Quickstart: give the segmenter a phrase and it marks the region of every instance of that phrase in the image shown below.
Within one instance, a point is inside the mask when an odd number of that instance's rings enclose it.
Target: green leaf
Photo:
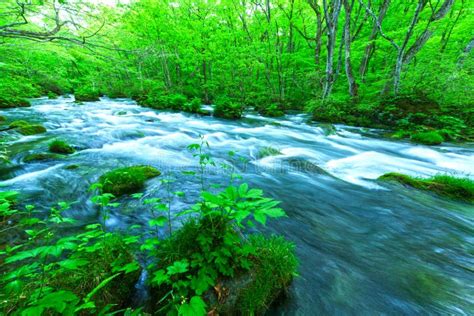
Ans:
[[[203,299],[199,296],[195,296],[193,297],[192,297],[189,303],[186,303],[180,306],[178,310],[178,315],[183,316],[199,316],[206,315],[206,304]]]
[[[168,220],[167,217],[163,216],[160,216],[158,217],[148,221],[149,225],[152,227],[157,226],[161,227],[165,225],[166,224]]]
[[[175,261],[172,266],[167,267],[168,272],[167,273],[169,276],[182,273],[189,271],[188,270],[189,263],[185,259],[180,261]]]
[[[78,268],[83,266],[89,263],[89,261],[85,259],[68,259],[58,262],[58,265],[63,268],[71,270],[79,269]]]
[[[154,284],[159,286],[160,285],[167,282],[169,279],[169,278],[164,270],[159,270],[155,272],[154,275],[153,279],[150,281]]]

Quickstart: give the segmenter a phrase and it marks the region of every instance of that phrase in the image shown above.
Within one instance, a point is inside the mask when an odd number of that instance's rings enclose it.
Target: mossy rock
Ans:
[[[287,288],[296,274],[298,264],[295,254],[295,245],[281,237],[272,237],[268,238],[262,235],[252,235],[247,239],[242,238],[240,233],[221,216],[216,215],[201,218],[188,220],[182,227],[160,243],[154,253],[160,260],[153,269],[165,270],[178,261],[192,261],[197,258],[207,261],[203,254],[217,252],[224,248],[228,251],[228,262],[224,265],[230,269],[235,269],[235,273],[227,274],[219,271],[219,262],[214,267],[205,265],[207,270],[203,269],[198,265],[189,267],[186,275],[174,277],[173,282],[181,282],[200,275],[206,276],[206,271],[212,270],[212,277],[207,275],[206,282],[211,278],[211,284],[205,285],[202,289],[202,297],[206,302],[209,311],[213,311],[219,315],[250,315],[263,313]],[[158,302],[154,309],[157,310],[164,307],[165,302],[159,300],[170,291],[170,284],[165,284],[151,287],[151,292],[154,302]],[[243,260],[242,255],[248,253],[246,260],[249,268],[234,268],[239,260]],[[233,247],[224,246],[226,241],[233,240]]]
[[[53,140],[49,145],[49,151],[53,153],[64,154],[71,154],[75,152],[75,149],[70,145],[64,141],[62,140]]]
[[[0,115],[0,122],[3,122],[7,120],[5,116]]]
[[[129,167],[119,168],[106,173],[99,178],[99,182],[102,186],[102,192],[106,193],[110,193],[117,197],[125,194],[136,193],[142,189],[146,180],[156,177],[160,175],[160,171],[153,167],[149,166],[133,166]]]
[[[41,125],[37,124],[32,124],[23,120],[16,120],[18,121],[14,121],[9,124],[9,128],[14,129],[15,129],[21,134],[26,136],[30,135],[34,135],[44,133],[47,131],[45,127]]]
[[[25,107],[29,107],[32,105],[31,104],[28,100],[21,98],[16,97],[8,98],[4,97],[0,97],[0,108],[6,108]]]
[[[263,116],[270,117],[280,117],[285,115],[285,113],[282,106],[276,103],[274,103],[267,106],[257,107],[257,112]]]
[[[444,140],[443,136],[441,136],[438,132],[434,131],[429,131],[431,132],[425,132],[413,134],[410,138],[411,141],[417,143],[427,145],[437,145],[441,144]]]
[[[67,166],[64,168],[67,170],[75,170],[79,168],[80,166],[76,164],[72,164]]]
[[[431,191],[443,196],[447,196],[447,197],[473,203],[474,201],[474,180],[467,178],[461,178],[445,175],[439,175],[429,178],[417,178],[398,173],[387,173],[378,178],[379,180],[390,181],[395,181],[399,183],[413,187],[417,189]]]
[[[56,154],[50,153],[37,153],[33,154],[30,154],[26,156],[23,159],[23,161],[27,163],[30,162],[39,161],[43,161],[54,160],[64,158],[64,156]]]

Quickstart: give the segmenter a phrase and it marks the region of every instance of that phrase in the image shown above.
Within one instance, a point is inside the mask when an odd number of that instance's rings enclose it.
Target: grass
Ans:
[[[70,145],[64,141],[62,140],[53,140],[49,145],[49,151],[53,153],[64,154],[71,154],[75,152],[75,149]]]
[[[106,193],[110,193],[115,196],[119,196],[131,193],[135,193],[142,189],[146,180],[159,176],[161,173],[156,168],[149,166],[132,166],[130,167],[119,168],[106,173],[99,178],[99,181],[102,185],[102,192]]]
[[[268,238],[262,235],[252,235],[247,242],[252,246],[256,248],[256,254],[253,259],[254,265],[252,271],[253,279],[247,286],[243,288],[237,301],[237,304],[242,314],[246,314],[261,313],[285,291],[296,274],[298,263],[295,253],[295,248],[294,244],[279,236],[273,236]]]
[[[422,190],[431,191],[443,196],[464,201],[474,203],[474,181],[466,177],[462,178],[445,175],[438,175],[428,178],[419,178],[397,173],[388,173],[378,178],[381,180],[394,181]]]

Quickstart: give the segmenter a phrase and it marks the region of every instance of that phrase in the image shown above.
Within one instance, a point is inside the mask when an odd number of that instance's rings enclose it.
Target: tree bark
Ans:
[[[344,30],[344,34],[345,60],[344,58],[345,64],[345,70],[348,82],[350,96],[354,99],[358,96],[358,86],[353,74],[352,66],[351,61],[351,14],[354,3],[354,1],[349,2],[349,0],[344,0],[345,17]]]
[[[322,96],[323,100],[329,97],[332,91],[334,83],[334,54],[336,41],[337,29],[338,21],[341,8],[341,0],[330,0],[329,6],[327,0],[323,0],[323,7],[325,18],[326,23],[327,43],[326,73],[325,80],[323,87],[323,92]]]

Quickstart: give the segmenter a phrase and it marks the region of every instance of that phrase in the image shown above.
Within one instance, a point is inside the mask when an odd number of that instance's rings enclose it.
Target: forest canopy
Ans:
[[[178,93],[210,104],[221,98],[229,98],[245,106],[254,106],[264,110],[269,108],[307,110],[332,107],[337,111],[357,116],[371,109],[383,99],[401,95],[417,100],[430,100],[446,112],[459,108],[472,117],[474,83],[472,50],[474,46],[472,2],[463,0],[412,1],[368,0],[272,0],[158,1],[152,0],[118,1],[111,5],[112,1],[48,0],[23,1],[7,0],[0,4],[0,41],[1,64],[0,97],[5,98],[35,97],[52,91],[57,94],[70,93],[76,90],[92,90],[111,96],[145,98],[150,95]],[[333,113],[327,113],[330,120],[339,120]],[[426,112],[421,105],[419,112]]]

